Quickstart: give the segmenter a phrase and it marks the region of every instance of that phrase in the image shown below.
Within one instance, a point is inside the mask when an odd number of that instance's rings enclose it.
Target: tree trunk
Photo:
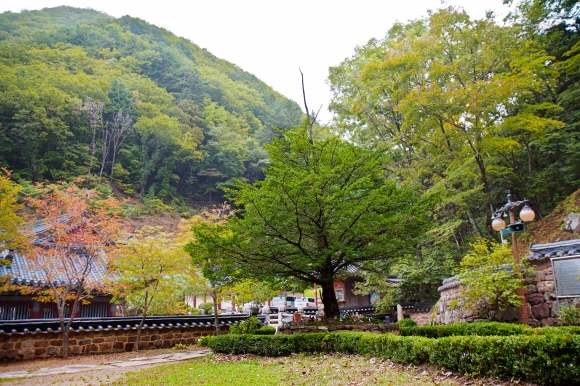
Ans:
[[[70,313],[68,322],[65,327],[63,331],[63,348],[62,355],[63,359],[67,359],[69,352],[69,333],[70,329],[75,317],[77,306],[79,305],[80,301],[79,297],[81,296],[83,285],[84,285],[82,280],[78,288]],[[64,314],[61,319],[64,324]],[[63,309],[63,311],[66,307],[66,302]]]
[[[68,343],[69,333],[66,328],[64,320],[64,311],[66,307],[66,302],[65,304],[62,308],[58,310],[59,314],[59,320],[62,333],[63,341],[63,346],[62,350],[61,355],[64,359],[66,359],[68,355]]]
[[[483,236],[478,226],[474,217],[474,215],[471,209],[468,209],[467,214],[470,222],[477,237],[482,238],[483,238]]]
[[[33,182],[37,182],[38,180],[37,169],[34,158],[33,158],[31,162],[31,167],[33,171]]]
[[[336,294],[334,290],[334,281],[326,282],[321,283],[322,291],[322,301],[323,301],[326,318],[339,318],[339,309],[337,301]]]
[[[137,336],[135,346],[135,351],[139,351],[140,347],[140,341],[142,330],[142,326],[143,326],[146,319],[146,318],[148,307],[147,303],[148,299],[148,293],[146,293],[145,296],[145,300],[143,312],[143,316],[140,323],[138,327]]]
[[[220,329],[218,312],[217,295],[217,291],[215,290],[215,286],[216,285],[212,284],[212,288],[213,288],[211,296],[214,304],[214,314],[215,330],[216,334],[215,335],[217,336],[221,334],[221,329]]]
[[[113,149],[113,154],[112,159],[110,180],[113,181],[113,175],[114,171],[113,169],[115,164],[116,154],[115,149]]]
[[[96,126],[93,130],[93,135],[91,145],[92,148],[90,162],[87,175],[90,175],[93,163],[95,152],[96,148],[95,150],[96,143],[95,145]]]
[[[483,189],[487,203],[484,205],[486,212],[486,229],[489,236],[490,240],[494,240],[494,231],[491,225],[491,218],[493,214],[491,203],[490,190],[489,184],[486,175],[486,170],[484,162],[482,157],[478,154],[474,157],[477,163],[480,171],[480,180],[483,185]]]

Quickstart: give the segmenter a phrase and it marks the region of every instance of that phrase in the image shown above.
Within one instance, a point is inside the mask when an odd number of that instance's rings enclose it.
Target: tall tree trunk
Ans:
[[[61,354],[62,357],[66,359],[66,358],[68,354],[68,343],[69,333],[66,328],[66,326],[64,320],[64,311],[66,308],[66,302],[65,304],[62,308],[58,310],[59,314],[59,322],[62,334],[63,340],[63,346]]]
[[[493,214],[491,203],[490,190],[488,181],[486,175],[486,170],[483,159],[478,153],[475,157],[478,167],[480,171],[480,180],[483,185],[484,192],[486,201],[489,201],[484,205],[486,212],[486,229],[490,239],[494,240],[494,233],[493,229],[491,225],[491,218]]]
[[[111,170],[110,180],[113,181],[114,165],[115,165],[116,153],[117,152],[113,151],[113,155],[112,159]]]
[[[90,162],[88,169],[87,175],[90,175],[93,163],[95,152],[96,145],[95,141],[96,131],[96,126],[93,131],[93,135],[91,145],[92,148]]]
[[[140,323],[138,327],[137,336],[135,346],[135,351],[139,351],[140,347],[140,341],[142,330],[142,328],[146,319],[148,308],[148,292],[146,292],[143,312],[143,316]],[[152,301],[153,297],[149,300],[149,304]]]
[[[34,158],[31,161],[31,167],[33,171],[33,182],[37,182],[38,181],[37,170],[37,169]]]
[[[72,309],[70,311],[69,319],[64,329],[63,334],[63,344],[62,355],[63,359],[67,359],[69,352],[69,332],[72,324],[74,320],[77,307],[79,304],[79,299],[78,294],[73,303]]]
[[[467,214],[470,222],[472,226],[474,231],[477,236],[478,237],[482,238],[483,236],[477,224],[472,211],[471,209],[468,209]]]
[[[336,294],[334,288],[334,282],[330,281],[328,282],[326,281],[321,283],[322,291],[322,298],[324,306],[325,314],[327,318],[339,318],[339,307],[337,301]]]
[[[216,336],[218,336],[221,334],[221,330],[219,322],[218,308],[217,299],[217,292],[215,289],[215,284],[212,283],[212,291],[211,295],[214,305],[214,319]]]

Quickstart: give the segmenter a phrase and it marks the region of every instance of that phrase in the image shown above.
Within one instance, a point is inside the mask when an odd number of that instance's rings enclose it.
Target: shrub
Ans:
[[[452,336],[436,339],[432,339],[419,336],[399,336],[388,334],[378,335],[370,333],[347,332],[343,333],[313,333],[290,335],[237,335],[231,334],[207,338],[206,343],[215,352],[238,354],[251,354],[267,356],[280,356],[298,352],[313,353],[339,352],[347,354],[356,354],[387,358],[400,363],[420,364],[426,363],[474,375],[492,376],[530,380],[534,382],[550,384],[577,384],[580,377],[580,336],[573,334],[520,335],[506,336]]]
[[[403,319],[398,321],[397,323],[398,323],[400,327],[416,327],[417,325],[417,323],[413,320],[409,318],[405,318]]]
[[[198,307],[198,309],[202,309],[204,310],[206,314],[210,314],[213,309],[214,304],[211,302],[204,302],[206,303],[201,303]]]
[[[274,335],[276,332],[276,328],[271,326],[264,326],[257,330],[256,329],[255,335]]]
[[[235,323],[230,326],[229,330],[231,334],[246,334],[251,335],[255,334],[260,326],[260,321],[255,317],[250,317],[246,319]]]
[[[199,345],[204,346],[208,346],[209,342],[212,337],[211,335],[206,335],[208,336],[203,336],[198,339],[198,341]]]
[[[400,326],[399,332],[401,336],[421,336],[431,338],[438,338],[452,336],[468,336],[472,335],[485,336],[501,336],[524,335],[558,335],[570,333],[575,334],[580,334],[580,328],[576,327],[558,327],[536,328],[531,328],[526,325],[494,322],[480,322],[476,323],[461,323],[448,325],[416,327],[412,328]]]
[[[560,306],[559,311],[559,319],[560,323],[572,325],[580,325],[580,309],[574,305],[570,305],[568,306]]]
[[[519,307],[522,303],[520,297],[516,291],[524,288],[519,271],[530,274],[534,269],[522,263],[518,266],[514,263],[510,249],[505,245],[481,239],[471,245],[473,250],[465,255],[460,264],[460,270],[455,280],[463,284],[460,292],[462,300],[456,299],[450,302],[450,310],[460,306],[465,309],[476,309],[482,318],[487,318],[491,310],[505,310],[509,307]]]

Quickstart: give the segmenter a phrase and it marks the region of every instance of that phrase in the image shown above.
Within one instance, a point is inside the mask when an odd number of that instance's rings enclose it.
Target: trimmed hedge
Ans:
[[[271,326],[264,326],[255,331],[255,335],[274,335],[276,332],[276,328]]]
[[[409,318],[405,318],[396,322],[398,323],[400,327],[411,328],[416,327],[417,325],[417,323],[413,320]]]
[[[398,330],[401,336],[421,336],[431,338],[438,338],[452,336],[468,336],[472,335],[483,336],[502,336],[525,335],[558,335],[567,333],[580,334],[580,327],[557,327],[533,328],[520,324],[516,324],[493,322],[479,322],[477,323],[462,323],[446,325],[415,327],[402,327]]]
[[[507,378],[524,379],[540,383],[569,385],[580,384],[580,336],[572,334],[528,335],[510,336],[453,336],[436,339],[414,336],[398,336],[390,334],[378,334],[354,332],[342,333],[316,333],[289,335],[259,336],[253,335],[225,335],[209,338],[205,343],[215,352],[238,354],[252,354],[264,356],[283,356],[298,352],[313,353],[322,353],[337,352],[388,358],[396,362],[417,364],[428,363],[472,375],[493,376]]]

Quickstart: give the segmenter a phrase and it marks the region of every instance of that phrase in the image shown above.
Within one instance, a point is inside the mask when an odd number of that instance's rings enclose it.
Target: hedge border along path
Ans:
[[[392,360],[403,364],[410,363],[418,365],[425,363],[461,372],[473,376],[477,375],[521,379],[545,384],[580,385],[580,336],[571,334],[495,336],[454,336],[435,339],[415,336],[399,336],[388,334],[380,335],[369,333],[345,332],[343,333],[326,333],[264,336],[228,334],[207,339],[206,344],[215,352],[235,354],[251,354],[263,356],[284,356],[299,352],[308,353],[328,353],[335,352],[373,356]]]
[[[558,335],[570,333],[571,334],[580,334],[580,327],[576,326],[533,328],[519,324],[515,324],[495,322],[479,322],[475,323],[462,323],[446,325],[415,327],[401,327],[398,333],[402,336],[421,336],[431,338],[438,338],[452,336],[466,336],[470,335],[485,336],[500,336],[523,335]]]

